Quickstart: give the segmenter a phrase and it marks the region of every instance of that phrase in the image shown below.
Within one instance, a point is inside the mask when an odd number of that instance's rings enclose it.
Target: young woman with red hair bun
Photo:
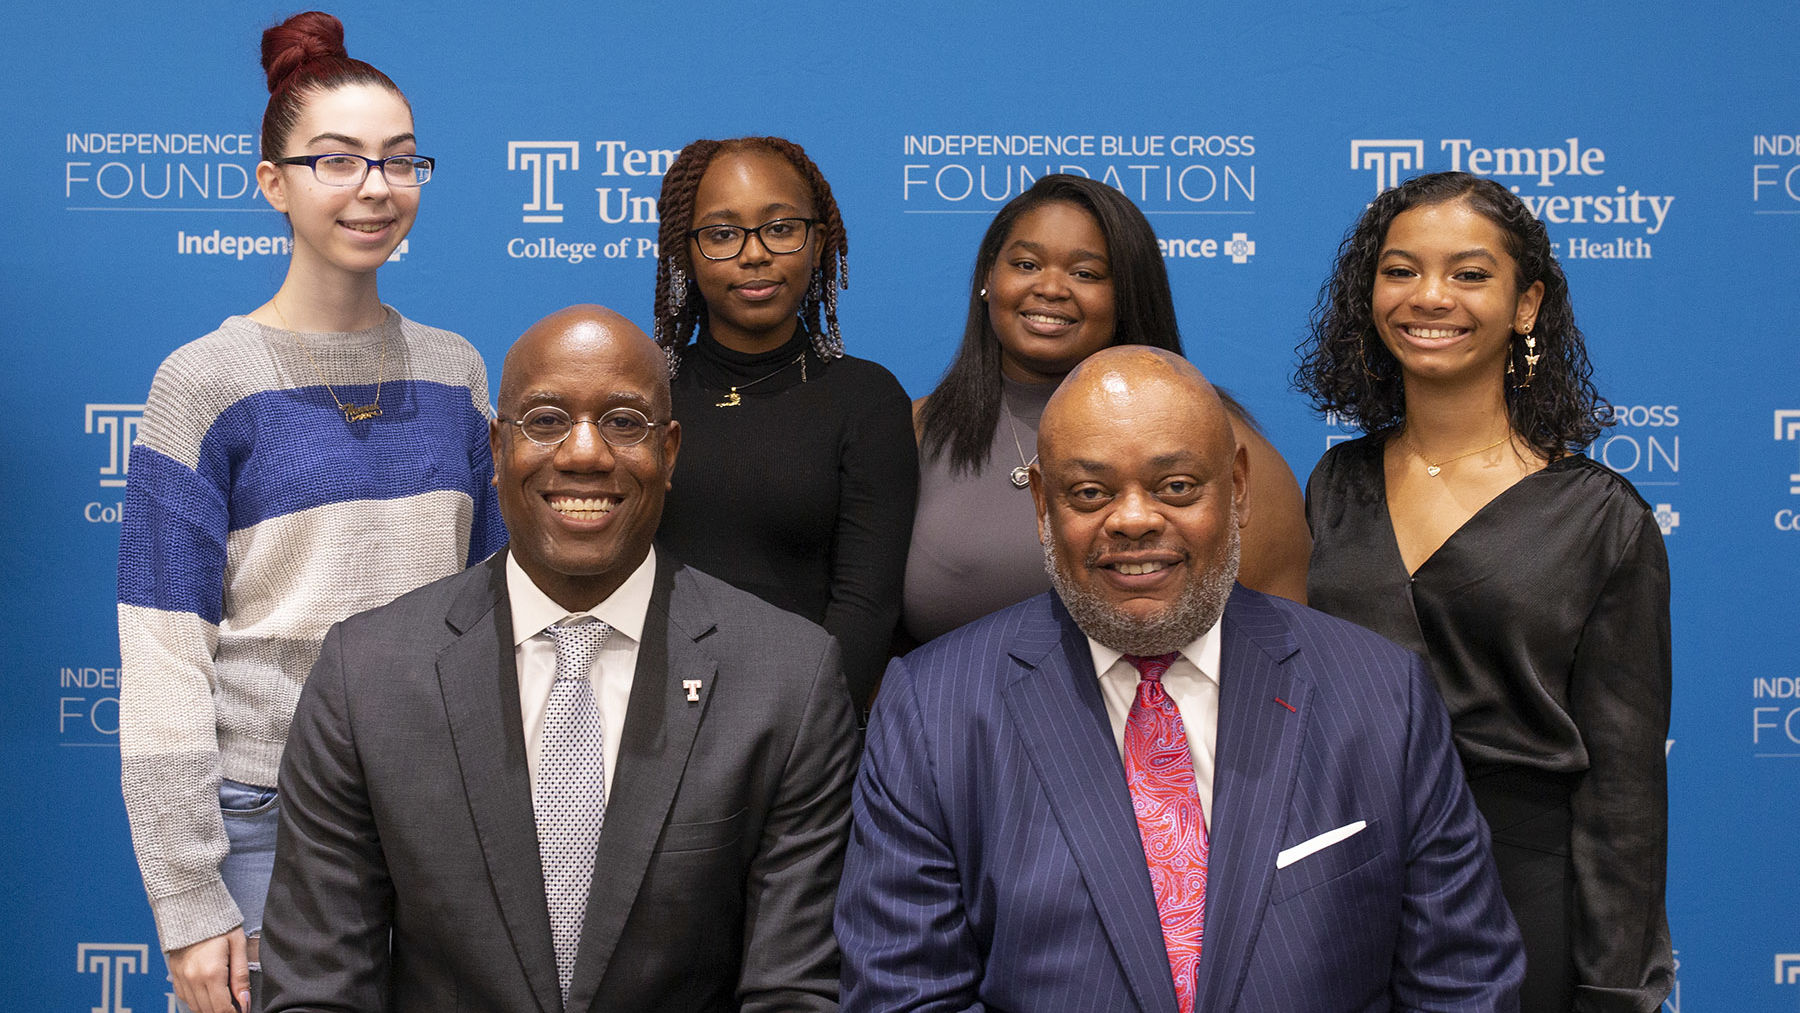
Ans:
[[[172,353],[155,374],[131,460],[119,564],[122,785],[135,849],[178,999],[199,1013],[247,1009],[278,818],[276,776],[295,702],[330,624],[481,559],[503,545],[487,438],[488,390],[482,358],[462,337],[410,321],[379,300],[376,275],[411,229],[435,162],[416,143],[411,105],[387,75],[344,51],[343,26],[332,15],[308,11],[265,32],[261,57],[270,90],[256,175],[262,194],[292,227],[291,257],[284,282],[269,301]]]

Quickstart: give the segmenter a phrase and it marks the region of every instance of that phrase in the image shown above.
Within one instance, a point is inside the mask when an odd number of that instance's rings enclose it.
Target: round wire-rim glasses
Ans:
[[[516,419],[500,416],[497,421],[514,426],[531,442],[544,447],[558,446],[568,438],[577,423],[586,422],[593,425],[606,443],[618,449],[641,444],[655,428],[666,426],[667,422],[652,422],[641,411],[626,407],[612,408],[596,419],[574,419],[563,409],[553,406],[538,406]]]

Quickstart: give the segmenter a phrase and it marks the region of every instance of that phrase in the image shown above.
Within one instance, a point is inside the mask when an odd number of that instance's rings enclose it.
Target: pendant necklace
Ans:
[[[1017,435],[1016,424],[1012,414],[1003,401],[1002,408],[1007,418],[1009,428],[1015,445],[1015,449],[1021,463],[1010,471],[1010,482],[1015,488],[1024,489],[1029,485],[1029,468],[1038,461],[1038,455],[1034,453],[1030,460],[1026,460],[1022,450],[1022,445]]]
[[[383,334],[380,363],[373,401],[367,404],[347,403],[339,399],[331,385],[326,381],[321,368],[301,334],[290,326],[275,300],[272,296],[269,302],[285,330],[293,336],[329,395],[348,424],[374,419],[383,414],[380,404],[381,390],[385,375],[387,333]]]
[[[714,403],[714,407],[725,408],[739,406],[742,402],[739,391],[752,387],[784,371],[797,363],[801,364],[801,383],[807,382],[805,363],[805,348],[795,359],[785,363],[773,371],[747,383],[730,386],[728,394],[725,399]]]
[[[1402,430],[1402,437],[1408,448],[1426,467],[1426,471],[1429,477],[1437,477],[1441,472],[1443,465],[1493,449],[1508,441],[1513,436],[1510,430],[1499,439],[1483,447],[1436,462],[1429,460],[1412,438],[1410,429]]]

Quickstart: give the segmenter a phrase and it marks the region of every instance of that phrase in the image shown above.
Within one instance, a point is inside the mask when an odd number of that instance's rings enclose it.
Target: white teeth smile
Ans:
[[[598,519],[611,511],[616,505],[616,500],[610,497],[596,498],[552,497],[548,500],[551,508],[564,515],[575,519],[588,520]]]
[[[1072,322],[1069,318],[1038,313],[1023,313],[1022,316],[1026,319],[1034,322],[1052,325],[1060,325]]]
[[[380,231],[388,226],[388,222],[342,222],[344,226],[352,230],[367,233],[372,233]]]
[[[1123,575],[1141,575],[1156,572],[1167,568],[1169,564],[1161,562],[1148,562],[1146,563],[1124,563],[1116,564],[1114,568],[1117,572]]]
[[[1451,338],[1463,333],[1463,329],[1458,328],[1454,329],[1407,327],[1406,332],[1413,337],[1427,340]]]

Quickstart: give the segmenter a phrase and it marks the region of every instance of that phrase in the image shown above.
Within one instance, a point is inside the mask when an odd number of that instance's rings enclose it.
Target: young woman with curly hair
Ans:
[[[1307,508],[1314,539],[1309,581],[1310,604],[1379,632],[1427,657],[1442,691],[1473,792],[1490,828],[1503,886],[1525,938],[1528,967],[1522,1008],[1535,1011],[1655,1009],[1673,984],[1673,965],[1664,907],[1667,824],[1665,745],[1671,697],[1669,577],[1662,537],[1649,508],[1626,480],[1583,454],[1606,414],[1545,228],[1512,193],[1493,181],[1458,172],[1420,176],[1380,195],[1348,234],[1319,300],[1297,384],[1321,411],[1335,412],[1367,434],[1329,450],[1309,478]]]

